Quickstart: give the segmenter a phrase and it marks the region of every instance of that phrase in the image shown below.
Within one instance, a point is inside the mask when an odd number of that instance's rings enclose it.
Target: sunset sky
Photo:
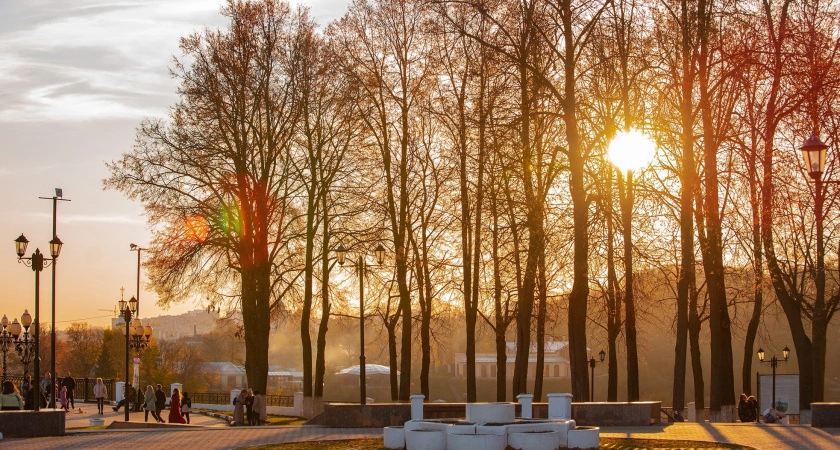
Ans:
[[[23,232],[30,241],[29,255],[38,247],[48,255],[51,236],[52,201],[37,199],[52,196],[56,187],[63,188],[64,197],[73,201],[58,203],[58,235],[65,244],[57,268],[56,328],[63,328],[75,321],[105,326],[117,301],[124,285],[127,299],[136,293],[136,253],[128,250],[131,242],[145,247],[150,239],[139,203],[131,202],[116,191],[102,191],[102,179],[107,176],[105,164],[131,149],[137,124],[146,116],[164,116],[175,100],[176,81],[169,77],[168,68],[178,51],[178,39],[204,26],[223,27],[225,22],[219,14],[221,0],[71,0],[61,1],[29,0],[5,0],[0,3],[0,193],[0,243],[0,284],[0,317],[17,318],[27,309],[34,315],[34,273],[16,260],[13,241]],[[322,26],[344,13],[349,0],[305,0],[298,3],[310,6],[313,15]],[[180,313],[195,308],[195,304],[180,304],[164,310],[156,305],[157,295],[143,287],[140,299],[141,317]],[[48,328],[50,320],[50,269],[44,269],[41,282],[41,320]]]

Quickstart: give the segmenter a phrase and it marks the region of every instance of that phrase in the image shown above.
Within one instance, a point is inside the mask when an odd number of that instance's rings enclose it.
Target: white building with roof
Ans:
[[[552,341],[544,342],[544,377],[548,379],[552,378],[557,379],[570,377],[570,366],[568,358],[568,341]],[[496,352],[490,353],[476,353],[476,378],[495,379],[499,371]],[[506,354],[507,358],[505,368],[508,379],[512,379],[516,357],[516,342],[506,342]],[[528,380],[534,379],[536,371],[537,351],[537,344],[532,342],[530,346],[528,370]],[[466,377],[466,353],[456,353],[456,377]]]

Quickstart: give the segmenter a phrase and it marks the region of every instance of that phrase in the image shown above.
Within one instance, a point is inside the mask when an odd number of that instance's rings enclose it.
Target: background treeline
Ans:
[[[639,340],[646,313],[669,319],[657,327],[674,354],[657,372],[670,371],[673,407],[683,410],[688,378],[694,402],[709,406],[714,420],[733,420],[737,385],[750,392],[755,348],[785,345],[761,328],[768,311],[780,312],[789,331],[801,383],[801,410],[825,396],[827,329],[837,306],[836,188],[828,187],[826,206],[827,290],[815,289],[820,257],[815,251],[814,190],[796,149],[813,133],[834,149],[837,141],[838,5],[833,2],[672,0],[353,1],[344,17],[320,29],[306,11],[277,0],[229,1],[220,12],[230,20],[226,30],[204,29],[184,38],[171,73],[180,81],[179,98],[165,119],[149,118],[139,126],[135,148],[110,164],[106,186],[143,202],[155,242],[146,268],[163,304],[194,299],[242,311],[248,384],[262,390],[266,386],[271,322],[297,317],[306,397],[322,398],[332,316],[358,314],[358,273],[365,275],[367,322],[378,326],[386,341],[392,398],[404,401],[417,390],[430,398],[430,369],[445,347],[462,344],[447,339],[450,325],[462,330],[467,361],[466,400],[477,400],[474,359],[477,346],[491,341],[502,365],[505,339],[518,342],[513,379],[498,378],[496,399],[508,399],[527,391],[543,396],[543,344],[547,335],[568,337],[572,393],[578,402],[589,397],[588,349],[608,348],[608,400],[618,400],[619,367],[628,401],[641,398],[640,366],[650,361],[649,349]],[[606,149],[617,131],[639,129],[657,142],[656,161],[637,173],[621,173],[606,158]],[[534,386],[528,386],[527,353],[533,343],[538,351]],[[373,250],[381,242],[389,251],[384,265],[374,265]],[[340,244],[349,249],[348,263],[339,268],[334,251]],[[825,178],[838,170],[830,149]],[[446,322],[456,309],[462,322]]]

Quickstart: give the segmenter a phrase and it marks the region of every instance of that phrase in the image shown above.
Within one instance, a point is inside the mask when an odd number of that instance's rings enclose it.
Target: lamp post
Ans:
[[[359,374],[360,378],[360,405],[366,405],[366,380],[365,353],[364,346],[365,342],[364,305],[364,278],[366,269],[367,269],[364,256],[360,253],[356,266],[359,278],[359,300],[360,340],[360,370]],[[343,266],[345,261],[347,250],[341,243],[336,250],[339,265]],[[377,262],[381,265],[384,259],[385,249],[380,243],[374,251]]]
[[[594,402],[594,371],[597,364],[604,362],[606,355],[605,351],[602,349],[599,354],[600,361],[596,361],[594,357],[591,356],[589,360],[589,365],[591,373],[590,400],[590,402]]]
[[[128,301],[121,299],[119,303],[119,308],[122,313],[124,321],[125,340],[126,344],[125,351],[125,365],[126,381],[124,386],[125,412],[125,422],[130,421],[129,390],[128,378],[129,380],[130,349],[134,349],[139,354],[148,346],[153,332],[152,327],[148,324],[144,326],[139,318],[131,318],[138,310],[139,302],[134,296]],[[136,390],[140,386],[135,386]]]
[[[26,309],[19,322],[15,318],[10,325],[10,331],[15,340],[15,350],[21,360],[24,367],[24,381],[28,373],[28,367],[35,355],[35,328],[31,327],[32,323],[32,317]],[[35,384],[40,384],[37,379]]]
[[[137,272],[136,291],[136,295],[135,297],[138,301],[138,309],[134,315],[139,315],[139,310],[140,288],[140,277],[141,257],[141,253],[143,250],[147,250],[147,248],[143,248],[131,242],[130,247],[130,251],[137,251]]]
[[[769,361],[765,361],[765,353],[761,347],[757,352],[760,363],[767,364],[771,365],[772,371],[772,398],[771,407],[776,408],[776,402],[775,398],[776,388],[776,370],[777,366],[781,363],[787,362],[789,357],[790,350],[786,345],[783,350],[783,359],[779,359],[774,355]]]
[[[0,322],[2,326],[2,331],[0,331],[0,351],[2,351],[2,366],[3,368],[2,381],[6,381],[7,369],[7,364],[6,362],[8,349],[13,348],[13,346],[15,339],[9,328],[11,324],[5,314]]]
[[[16,252],[18,256],[18,262],[32,268],[35,273],[35,312],[33,332],[34,336],[34,370],[37,380],[40,376],[40,350],[39,346],[40,330],[40,273],[45,267],[54,263],[57,259],[60,253],[63,243],[56,235],[50,242],[50,253],[53,258],[45,258],[38,248],[30,257],[24,257],[29,242],[22,233],[15,241]],[[40,382],[37,382],[33,388],[35,401],[33,406],[35,411],[40,411]]]
[[[633,184],[633,171],[641,169],[649,164],[655,154],[655,145],[652,140],[638,130],[629,129],[616,134],[608,149],[608,156],[612,163],[623,173],[625,182],[619,176],[619,193],[622,218],[624,254],[625,287],[624,291],[628,381],[628,401],[637,401],[640,397],[638,352],[637,347],[632,258],[632,210],[634,201]]]
[[[51,302],[51,373],[54,377],[54,381],[57,381],[57,377],[55,365],[56,363],[56,333],[55,331],[56,323],[55,319],[56,315],[56,263],[54,260],[52,265]],[[71,201],[63,198],[63,192],[61,188],[55,188],[55,195],[52,197],[38,197],[42,199],[52,200],[52,229],[53,239],[58,239],[56,233],[56,223],[57,201]],[[47,407],[55,408],[55,395],[50,395],[50,403]]]

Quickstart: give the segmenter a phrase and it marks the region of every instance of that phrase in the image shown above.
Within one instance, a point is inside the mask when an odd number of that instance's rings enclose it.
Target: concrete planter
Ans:
[[[507,446],[507,442],[506,435],[492,434],[494,435],[470,434],[447,434],[447,449],[470,450],[505,450]]]
[[[600,445],[599,440],[599,427],[578,427],[569,431],[568,434],[567,448],[593,449],[598,449]]]
[[[447,450],[447,435],[445,431],[431,430],[405,430],[405,438],[406,448],[410,450]]]
[[[388,449],[402,449],[406,448],[405,433],[404,427],[400,426],[393,426],[391,427],[384,427],[384,447]]]
[[[548,402],[548,419],[557,419],[568,420],[572,418],[572,409],[571,405],[572,401],[572,394],[547,394]]]
[[[536,431],[534,432],[511,432],[508,436],[508,446],[517,450],[554,450],[561,447],[561,433],[558,431]]]
[[[89,420],[90,426],[100,426],[104,425],[104,419],[98,418],[90,418]]]
[[[466,406],[466,420],[470,422],[479,423],[510,423],[515,421],[515,404],[511,403],[468,403]]]

